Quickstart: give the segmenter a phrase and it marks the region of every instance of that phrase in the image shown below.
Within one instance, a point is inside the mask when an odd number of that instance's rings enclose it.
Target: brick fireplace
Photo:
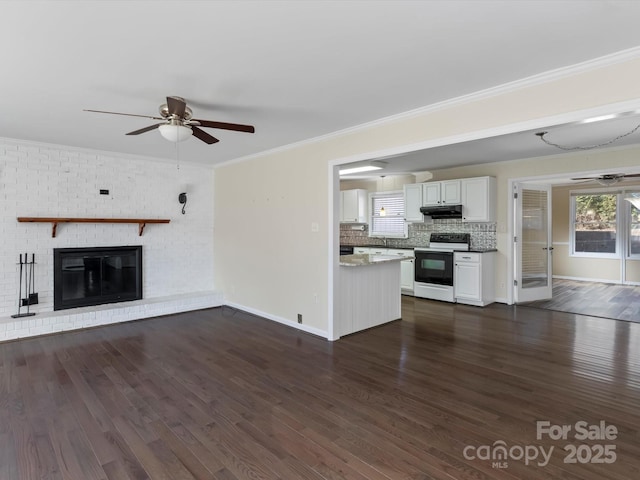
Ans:
[[[172,161],[13,140],[0,139],[0,226],[3,242],[3,251],[0,257],[0,341],[58,331],[119,322],[220,305],[223,297],[214,289],[213,232],[213,169],[207,164],[178,164]],[[113,246],[141,246],[144,254],[141,264],[143,298],[123,303],[113,303],[54,310],[54,249],[101,248]],[[18,306],[19,255],[22,251],[35,255],[34,282],[40,301],[30,309],[37,314],[26,319],[11,319]],[[171,219],[170,223],[146,228],[140,237],[139,229],[127,224],[60,223],[53,238],[51,225],[46,223],[19,223],[17,217],[77,217]],[[184,216],[177,200],[178,193],[189,192],[189,207]]]

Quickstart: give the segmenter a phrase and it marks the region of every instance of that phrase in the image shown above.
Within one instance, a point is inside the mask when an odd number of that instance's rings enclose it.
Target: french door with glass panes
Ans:
[[[514,284],[515,302],[519,303],[545,299],[550,299],[552,295],[552,255],[551,218],[551,185],[539,185],[519,183],[514,186],[516,233],[514,239],[515,267]]]

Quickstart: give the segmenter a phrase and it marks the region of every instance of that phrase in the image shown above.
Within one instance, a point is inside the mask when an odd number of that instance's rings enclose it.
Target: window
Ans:
[[[403,238],[407,238],[407,225],[405,221],[404,196],[402,191],[396,192],[374,193],[369,195],[371,209],[369,232],[369,236],[396,237]]]
[[[617,193],[572,194],[573,228],[573,253],[597,256],[617,256],[617,223],[618,197]]]
[[[606,258],[640,258],[640,192],[619,190],[615,191],[589,193],[585,191],[571,193],[571,249],[572,255]]]
[[[634,196],[633,201],[623,202],[628,205],[629,211],[629,236],[629,256],[640,257],[640,194],[636,193],[631,195]]]

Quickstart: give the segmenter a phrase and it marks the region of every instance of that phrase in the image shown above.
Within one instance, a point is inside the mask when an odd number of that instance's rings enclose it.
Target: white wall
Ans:
[[[126,245],[143,245],[143,294],[146,300],[198,291],[210,291],[214,289],[213,238],[213,171],[210,167],[171,163],[164,161],[10,140],[0,140],[0,229],[2,237],[0,252],[0,319],[17,312],[18,254],[26,252],[36,254],[35,285],[40,301],[31,311],[50,312],[53,308],[53,273],[52,264],[54,248]],[[172,220],[170,224],[147,225],[141,238],[136,224],[59,224],[56,238],[51,238],[51,224],[17,223],[18,216],[130,218],[166,218]],[[189,192],[186,214],[182,216],[177,198],[181,191]],[[109,195],[99,195],[99,189],[109,189]]]
[[[338,198],[329,181],[329,165],[336,160],[352,161],[379,156],[384,152],[393,153],[450,142],[454,139],[475,138],[492,133],[542,127],[555,119],[579,118],[585,111],[620,102],[637,102],[640,97],[640,59],[621,58],[617,61],[529,80],[502,90],[495,90],[393,119],[256,157],[217,167],[215,181],[216,229],[215,233],[216,283],[233,303],[274,318],[293,322],[295,312],[307,312],[312,326],[321,332],[329,330],[330,313],[328,298],[339,290],[329,290],[329,271],[338,259],[330,256],[330,243],[337,246],[338,226],[331,206]],[[529,175],[597,168],[597,162],[586,154],[568,166],[551,159],[514,165],[503,171],[500,164],[466,169],[452,169],[441,174],[457,178],[496,173],[499,179],[498,194],[498,245],[497,284],[502,287],[496,294],[502,297],[507,277],[507,232],[508,179],[527,171]],[[261,208],[269,198],[277,199],[272,209]],[[262,254],[261,260],[246,253],[255,249]],[[319,232],[315,233],[310,229],[311,222],[317,222]],[[620,165],[629,165],[631,160],[618,158]]]

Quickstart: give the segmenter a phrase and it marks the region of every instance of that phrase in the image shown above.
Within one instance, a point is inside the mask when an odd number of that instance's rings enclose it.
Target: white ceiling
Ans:
[[[0,1],[0,50],[2,110],[0,137],[11,138],[156,157],[214,164],[290,144],[640,45],[640,2],[604,0],[505,1],[304,1]],[[123,135],[156,122],[149,119],[82,112],[84,108],[155,116],[168,94],[185,97],[196,118],[252,124],[256,127],[255,135],[206,129],[222,141],[209,146],[193,138],[179,145],[178,151],[155,131],[137,136]],[[442,148],[441,164],[460,157],[461,152]],[[482,159],[474,146],[468,162],[484,162],[494,154]],[[530,135],[521,137],[523,144],[530,144]]]

